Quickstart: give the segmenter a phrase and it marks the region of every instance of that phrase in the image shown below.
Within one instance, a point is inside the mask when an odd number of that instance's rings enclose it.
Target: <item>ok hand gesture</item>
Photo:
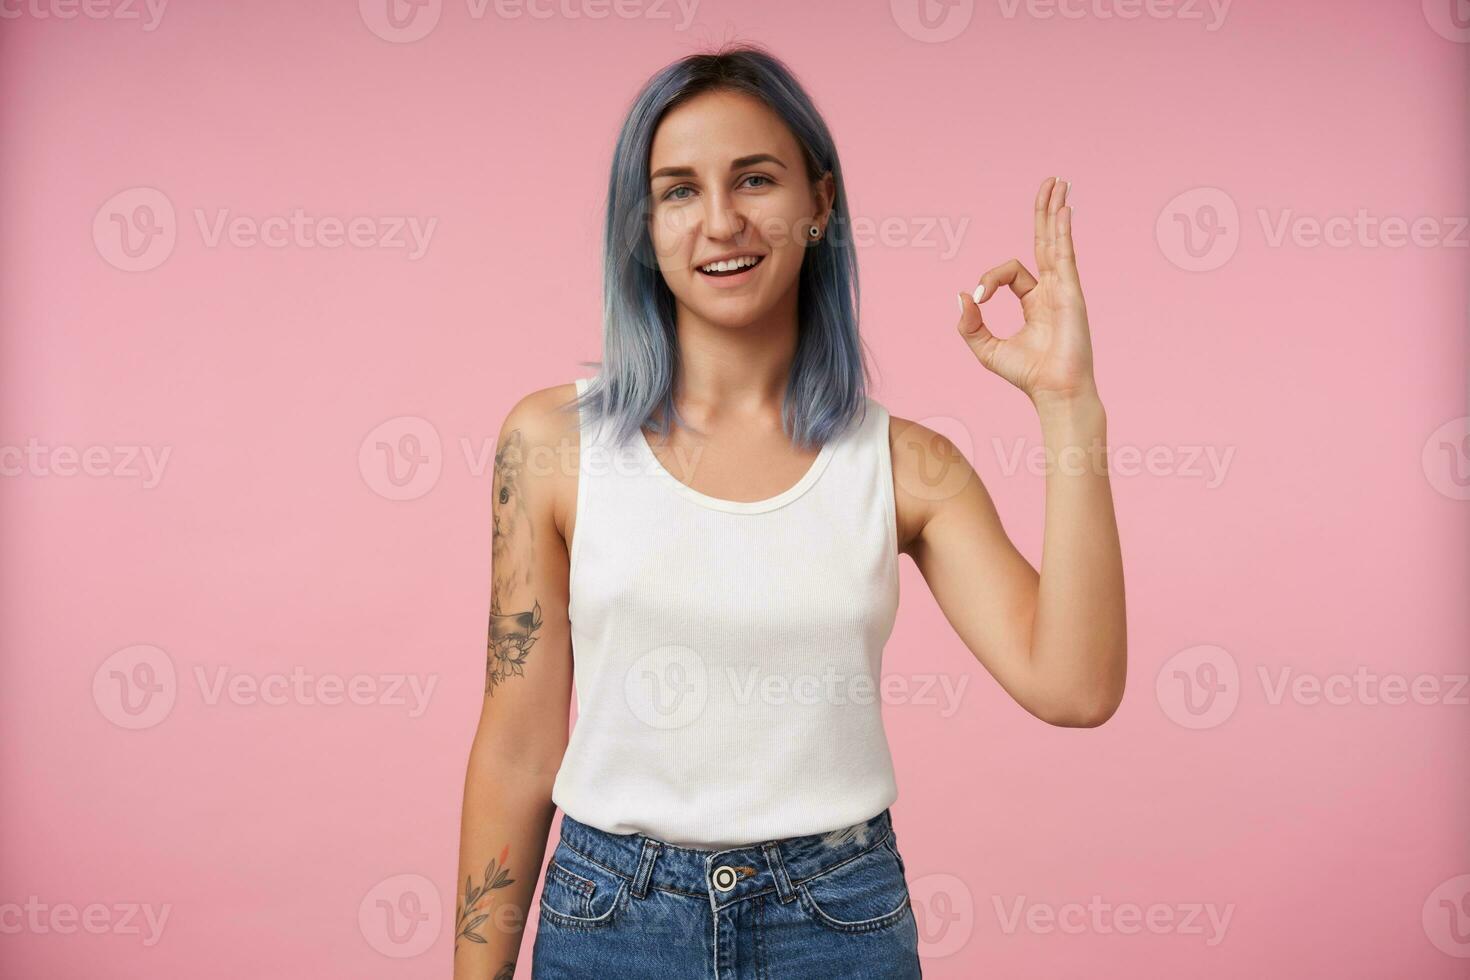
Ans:
[[[1065,203],[1071,185],[1059,178],[1046,178],[1037,192],[1034,206],[1036,277],[1014,258],[984,273],[976,290],[977,299],[960,293],[961,316],[957,329],[983,366],[1021,389],[1036,403],[1096,395],[1089,326],[1077,270],[1071,230],[1073,209]],[[979,306],[991,299],[1001,285],[1008,285],[1020,301],[1024,322],[1018,332],[1004,339],[995,337],[986,326]]]

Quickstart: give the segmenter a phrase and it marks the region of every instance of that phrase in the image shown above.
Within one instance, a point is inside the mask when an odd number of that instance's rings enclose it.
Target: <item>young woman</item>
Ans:
[[[684,59],[654,75],[633,103],[616,145],[606,219],[604,358],[596,375],[527,395],[512,409],[500,434],[494,477],[491,617],[485,699],[465,782],[457,908],[456,977],[511,977],[556,806],[564,810],[559,840],[545,871],[531,976],[797,980],[919,977],[918,934],[890,809],[897,792],[877,695],[882,651],[897,612],[898,554],[910,555],[966,647],[1025,709],[1054,726],[1097,726],[1120,704],[1125,676],[1124,598],[1119,546],[1106,467],[1076,465],[1105,446],[1105,418],[1092,373],[1089,330],[1073,253],[1067,183],[1048,177],[1035,197],[1036,274],[1012,259],[983,274],[973,296],[961,292],[958,332],[983,366],[1021,389],[1037,407],[1047,448],[1063,463],[1048,474],[1041,574],[1009,542],[984,486],[951,442],[870,399],[857,326],[857,276],[841,169],[829,130],[787,67],[760,48],[745,46]],[[988,332],[979,307],[1005,285],[1019,298],[1025,326],[1005,340]],[[566,715],[575,676],[579,718],[569,740]]]

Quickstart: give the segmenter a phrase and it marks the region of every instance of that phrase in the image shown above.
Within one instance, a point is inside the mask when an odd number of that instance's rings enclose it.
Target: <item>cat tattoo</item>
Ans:
[[[492,597],[487,644],[485,696],[492,695],[499,684],[513,676],[523,676],[526,659],[542,625],[542,615],[538,599],[529,611],[507,612],[501,608],[501,595],[513,595],[519,587],[529,584],[534,550],[534,531],[524,500],[522,478],[526,453],[520,429],[510,431],[497,451],[494,464],[492,556]]]

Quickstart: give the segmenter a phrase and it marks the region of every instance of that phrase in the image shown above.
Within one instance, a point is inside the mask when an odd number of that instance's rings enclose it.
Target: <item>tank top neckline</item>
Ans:
[[[644,457],[654,475],[684,497],[704,507],[730,513],[749,514],[769,512],[792,502],[800,497],[819,479],[835,451],[837,438],[828,439],[804,474],[793,485],[773,496],[756,501],[735,501],[706,494],[679,480],[663,466],[640,427],[633,438],[638,450]]]

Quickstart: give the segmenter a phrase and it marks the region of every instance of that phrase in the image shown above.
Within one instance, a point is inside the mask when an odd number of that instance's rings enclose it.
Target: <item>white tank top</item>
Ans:
[[[807,473],[788,489],[763,501],[735,502],[698,493],[664,468],[641,433],[615,448],[601,427],[583,428],[569,586],[577,719],[554,784],[551,799],[573,818],[611,833],[642,833],[683,847],[718,848],[837,829],[874,817],[896,800],[897,789],[881,713],[881,658],[897,614],[899,585],[887,410],[869,397],[865,419],[823,446]],[[590,379],[576,379],[579,396]]]

